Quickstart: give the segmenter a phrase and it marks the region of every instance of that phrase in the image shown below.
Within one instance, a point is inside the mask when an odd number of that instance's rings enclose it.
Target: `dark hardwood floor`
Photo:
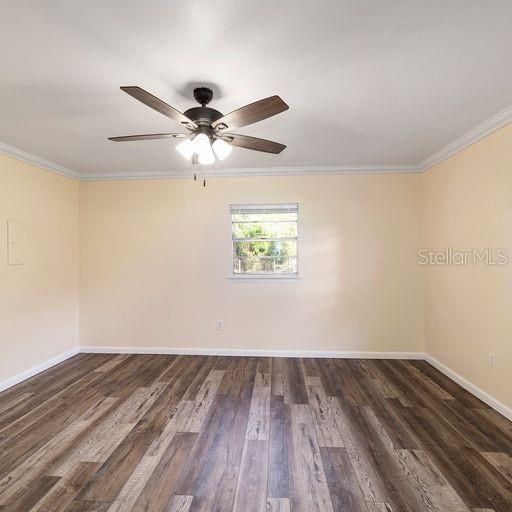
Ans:
[[[289,359],[147,355],[103,355],[81,354],[0,394],[0,512],[199,512],[324,512],[512,511],[512,424],[424,361]]]

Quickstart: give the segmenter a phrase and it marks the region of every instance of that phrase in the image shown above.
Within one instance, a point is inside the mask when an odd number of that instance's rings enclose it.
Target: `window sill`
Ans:
[[[249,282],[298,282],[300,279],[298,274],[288,275],[281,275],[271,274],[267,275],[241,274],[232,274],[227,278],[232,281]]]

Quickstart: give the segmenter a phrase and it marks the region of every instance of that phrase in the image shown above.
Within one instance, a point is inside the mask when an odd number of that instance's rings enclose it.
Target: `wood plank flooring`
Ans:
[[[512,512],[512,424],[424,361],[242,358],[194,356],[81,354],[0,394],[0,512],[423,512]]]

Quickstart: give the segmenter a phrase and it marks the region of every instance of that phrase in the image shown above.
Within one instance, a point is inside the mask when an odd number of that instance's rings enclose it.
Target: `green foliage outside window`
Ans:
[[[297,273],[297,213],[261,214],[250,214],[233,214],[232,224],[233,240],[233,273]]]

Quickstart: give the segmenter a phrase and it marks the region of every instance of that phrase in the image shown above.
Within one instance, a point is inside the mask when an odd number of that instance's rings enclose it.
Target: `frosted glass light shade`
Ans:
[[[211,145],[210,140],[206,134],[200,132],[193,140],[194,150],[199,156],[203,153],[208,153],[211,149]]]
[[[182,142],[176,146],[176,148],[180,154],[189,160],[191,159],[194,153],[194,144],[192,140],[188,139],[187,139]]]
[[[232,146],[223,140],[221,139],[216,139],[212,146],[216,156],[220,159],[218,160],[223,160],[230,154],[232,150]]]
[[[209,165],[214,163],[215,161],[215,156],[211,146],[208,141],[208,145],[203,147],[201,152],[199,153],[198,154],[198,162],[202,165]]]

